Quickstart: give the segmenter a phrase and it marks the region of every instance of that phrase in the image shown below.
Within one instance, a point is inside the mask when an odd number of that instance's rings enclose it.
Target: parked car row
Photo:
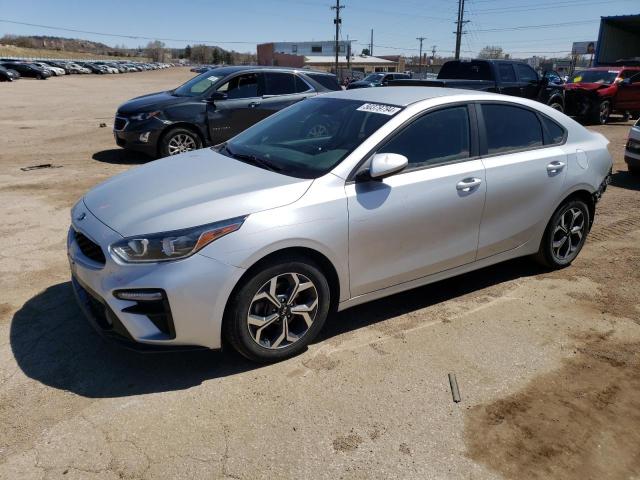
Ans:
[[[172,65],[165,63],[146,63],[122,61],[58,61],[46,60],[32,61],[4,58],[0,60],[0,81],[12,81],[22,77],[27,77],[39,79],[46,79],[52,76],[58,76],[70,74],[115,74],[167,68]]]

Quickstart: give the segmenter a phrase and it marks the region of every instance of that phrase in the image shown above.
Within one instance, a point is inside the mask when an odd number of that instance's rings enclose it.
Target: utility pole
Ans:
[[[433,72],[433,66],[435,63],[436,47],[438,46],[434,45],[432,47],[431,65],[431,72]]]
[[[369,55],[372,56],[373,56],[373,39],[374,31],[372,28],[371,30],[370,44]]]
[[[335,72],[337,77],[339,78],[338,70],[339,62],[339,31],[341,23],[340,10],[345,7],[340,5],[340,0],[336,0],[336,6],[332,6],[331,9],[336,9],[336,18],[334,19],[335,29]]]
[[[455,33],[456,35],[455,60],[459,60],[460,56],[461,40],[461,36],[466,32],[463,32],[463,25],[469,22],[464,20],[464,4],[465,0],[458,0],[458,19],[456,23],[457,24],[457,28]]]
[[[419,74],[421,77],[422,71],[422,53],[423,41],[427,38],[425,37],[417,37],[416,39],[420,42],[419,45]]]

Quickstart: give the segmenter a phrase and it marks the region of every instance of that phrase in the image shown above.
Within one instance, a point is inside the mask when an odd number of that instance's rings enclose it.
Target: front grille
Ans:
[[[88,258],[92,260],[97,263],[104,265],[106,263],[106,259],[104,253],[99,245],[98,245],[83,234],[79,232],[74,230],[74,237],[77,244],[82,253]]]
[[[119,131],[123,130],[127,125],[128,122],[126,118],[116,116],[115,118],[114,125],[114,130]]]

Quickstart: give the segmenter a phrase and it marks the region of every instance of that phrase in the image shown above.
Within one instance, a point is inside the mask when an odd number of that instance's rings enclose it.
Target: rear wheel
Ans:
[[[159,150],[162,157],[170,156],[202,148],[202,143],[198,135],[188,129],[182,128],[174,128],[167,132],[162,138]]]
[[[281,360],[300,353],[317,335],[323,326],[329,311],[330,301],[330,290],[326,278],[318,266],[311,260],[304,257],[298,257],[287,261],[274,261],[266,264],[243,282],[230,300],[223,324],[223,334],[225,339],[239,352],[250,360],[261,362],[271,362]]]
[[[536,259],[541,264],[552,269],[559,269],[570,265],[577,256],[585,243],[590,223],[589,209],[584,201],[576,199],[566,202],[558,208],[547,225]]]

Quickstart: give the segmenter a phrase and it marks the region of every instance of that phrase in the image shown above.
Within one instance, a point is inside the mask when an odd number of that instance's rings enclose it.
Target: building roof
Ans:
[[[471,95],[494,96],[505,99],[504,95],[490,93],[471,90],[465,90],[449,88],[415,86],[393,86],[389,87],[363,88],[323,94],[320,98],[327,98],[331,97],[350,100],[355,100],[367,102],[373,102],[399,106],[406,106],[416,102],[433,98],[458,95]]]
[[[361,64],[382,64],[387,65],[397,63],[392,61],[377,57],[369,56],[355,55],[350,58],[350,64],[354,65]],[[310,65],[317,64],[335,63],[335,55],[311,56],[306,55],[305,58],[305,63]],[[345,54],[339,54],[338,59],[339,64],[347,64],[347,60]]]

